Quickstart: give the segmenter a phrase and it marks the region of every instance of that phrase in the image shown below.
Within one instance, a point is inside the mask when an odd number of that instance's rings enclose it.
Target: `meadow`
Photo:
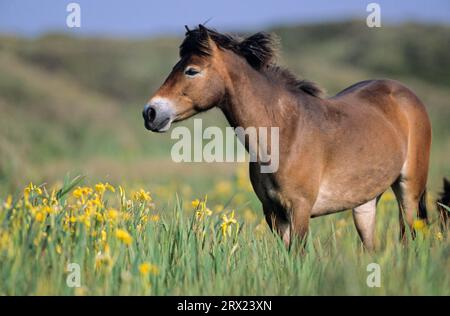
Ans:
[[[379,204],[377,216],[376,252],[363,252],[349,211],[312,220],[310,235],[304,256],[288,252],[265,224],[259,202],[251,189],[245,163],[173,163],[170,157],[171,135],[152,134],[144,129],[141,114],[142,107],[176,62],[180,38],[166,37],[143,39],[79,38],[64,34],[51,34],[37,38],[19,38],[4,34],[0,38],[0,295],[318,295],[322,294],[339,295],[450,295],[450,248],[448,231],[439,231],[435,200],[442,187],[442,177],[450,175],[450,90],[450,28],[446,26],[406,24],[373,30],[364,27],[362,20],[338,23],[272,28],[281,40],[280,61],[296,73],[325,87],[330,95],[359,80],[384,77],[400,80],[413,89],[427,105],[432,123],[433,137],[429,183],[429,200],[430,226],[416,220],[417,239],[405,245],[398,241],[398,209],[391,191],[386,192]],[[369,263],[378,263],[381,269],[381,287],[367,287]],[[220,112],[214,110],[201,115],[205,126],[227,126]],[[80,267],[80,287],[70,287],[67,283],[71,262]],[[192,119],[182,124],[192,129]]]
[[[386,194],[379,206],[377,232],[378,251],[371,254],[363,251],[348,213],[326,218],[312,228],[305,254],[288,251],[283,244],[250,209],[238,215],[231,207],[222,205],[209,205],[207,195],[188,202],[178,196],[173,210],[162,212],[154,202],[151,193],[141,189],[127,193],[123,187],[116,188],[107,183],[98,183],[92,187],[80,186],[81,178],[66,180],[61,188],[49,190],[45,187],[29,184],[18,199],[9,196],[1,207],[0,256],[1,267],[0,290],[1,295],[320,295],[449,295],[449,257],[448,236],[444,236],[436,224],[425,226],[423,222],[415,221],[418,237],[407,246],[397,241],[398,222],[391,212],[395,202],[392,194]],[[369,287],[366,281],[370,274],[366,267],[371,263],[379,264],[381,274],[380,287]],[[221,187],[214,189],[215,199],[227,193]],[[73,275],[73,264],[77,264],[77,277]],[[222,183],[222,187],[234,185]]]

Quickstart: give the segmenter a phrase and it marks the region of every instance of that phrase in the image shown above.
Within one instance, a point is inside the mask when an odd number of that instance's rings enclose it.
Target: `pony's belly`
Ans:
[[[372,198],[363,198],[365,199],[354,197],[343,197],[339,194],[335,192],[326,190],[321,190],[315,202],[311,212],[311,217],[316,217],[320,216],[334,213],[346,210],[351,209],[368,201]]]
[[[344,147],[343,152],[334,154],[334,160],[322,176],[317,197],[312,209],[312,216],[318,216],[354,208],[367,202],[377,197],[389,188],[399,176],[405,161],[405,147],[398,138],[397,139],[395,134],[389,134],[389,138],[390,142],[378,136],[379,143],[364,144],[360,144],[361,150],[353,155],[346,154],[352,150]],[[376,139],[374,135],[372,138]]]
[[[393,174],[391,175],[384,175],[381,177],[367,178],[363,181],[359,182],[355,182],[352,178],[339,180],[334,182],[322,182],[315,202],[311,212],[311,216],[314,217],[351,209],[363,204],[375,198],[387,190],[397,177],[398,176]]]

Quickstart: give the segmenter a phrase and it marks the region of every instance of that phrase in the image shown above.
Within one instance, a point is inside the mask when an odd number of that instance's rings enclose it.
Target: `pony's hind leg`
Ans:
[[[400,236],[401,240],[406,241],[404,220],[408,226],[413,237],[415,236],[414,229],[414,220],[417,214],[420,219],[427,221],[425,194],[428,171],[431,140],[431,126],[424,106],[413,93],[398,92],[397,98],[400,108],[403,109],[405,117],[408,121],[408,129],[407,150],[403,166],[397,179],[392,186],[398,202],[399,207],[400,229]]]
[[[374,237],[375,227],[376,207],[379,196],[353,209],[353,216],[356,228],[365,248],[370,251],[374,249]]]
[[[413,238],[415,237],[414,222],[417,213],[419,218],[426,221],[427,219],[425,204],[425,184],[418,183],[414,178],[409,178],[400,176],[398,180],[391,186],[397,199],[399,210],[400,238],[400,240],[406,242],[406,231],[405,222],[407,224]]]

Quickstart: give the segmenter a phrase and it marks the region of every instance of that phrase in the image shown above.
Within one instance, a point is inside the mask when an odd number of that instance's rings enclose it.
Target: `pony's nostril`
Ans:
[[[151,122],[153,122],[156,116],[156,110],[154,108],[150,107],[147,111],[147,119]]]

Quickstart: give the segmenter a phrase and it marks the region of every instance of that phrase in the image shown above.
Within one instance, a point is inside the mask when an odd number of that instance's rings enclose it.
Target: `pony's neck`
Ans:
[[[254,69],[243,59],[231,56],[227,56],[227,67],[228,76],[226,85],[227,95],[226,99],[220,107],[232,127],[243,127],[244,129],[248,127],[281,127],[286,125],[287,121],[295,120],[300,113],[299,100],[278,84],[270,81],[265,75]]]

